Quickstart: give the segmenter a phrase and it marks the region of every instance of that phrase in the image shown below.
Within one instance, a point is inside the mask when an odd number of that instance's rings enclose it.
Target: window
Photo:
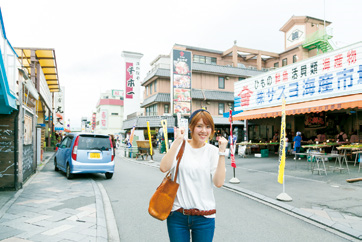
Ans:
[[[218,80],[218,88],[221,89],[225,89],[225,78],[223,77],[219,77]]]
[[[244,77],[240,77],[239,76],[238,81],[241,81],[245,79]]]
[[[150,86],[149,91],[150,89],[150,94],[152,94],[152,83],[148,86]]]
[[[277,68],[279,67],[279,62],[275,62],[277,63],[274,63],[274,67]]]
[[[146,110],[146,116],[150,116],[150,107],[147,107]]]
[[[165,104],[164,107],[164,113],[169,113],[169,104]]]
[[[219,103],[218,106],[218,113],[219,115],[223,115],[224,111],[224,103]]]
[[[215,57],[210,57],[197,55],[193,55],[193,62],[200,63],[212,64],[216,65],[217,63],[217,58]]]
[[[200,56],[200,63],[206,63],[206,57],[204,56]]]
[[[282,66],[286,66],[287,64],[287,58],[286,58],[282,60]]]
[[[154,92],[157,92],[157,86],[156,88],[157,84],[157,79],[154,83]]]
[[[293,55],[293,63],[296,63],[298,59],[297,55]]]
[[[111,113],[112,116],[118,116],[118,113]]]
[[[148,86],[146,86],[146,97],[148,94]]]

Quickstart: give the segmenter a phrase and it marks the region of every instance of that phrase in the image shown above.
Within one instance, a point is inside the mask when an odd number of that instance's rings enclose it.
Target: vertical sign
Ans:
[[[133,95],[135,94],[134,89],[133,89],[135,85],[135,81],[134,76],[135,68],[133,65],[133,63],[127,62],[126,63],[126,99],[133,99]]]
[[[55,93],[54,101],[55,103],[54,108],[55,106],[54,117],[54,130],[57,131],[64,130],[64,87],[62,87],[61,86],[60,91],[61,92]]]
[[[122,64],[125,71],[124,93],[120,90],[116,90],[112,91],[112,95],[120,96],[121,101],[124,95],[124,109],[123,118],[126,119],[128,115],[135,114],[140,115],[141,110],[140,106],[141,98],[141,89],[140,66],[141,66],[140,62],[143,54],[139,53],[126,51],[122,51],[122,58],[123,56]]]
[[[191,86],[192,68],[191,63],[192,53],[189,51],[185,51],[173,49],[172,53],[171,64],[171,107],[172,113],[180,113],[183,115],[191,115]]]
[[[101,117],[100,124],[100,128],[105,129],[107,128],[108,116],[108,111],[104,109],[100,111]]]
[[[96,124],[96,113],[93,113],[92,116],[92,130],[95,130]]]
[[[286,148],[285,138],[286,136],[285,132],[286,132],[285,128],[286,124],[285,117],[285,100],[283,97],[282,104],[282,109],[281,128],[280,138],[279,157],[279,165],[278,182],[281,184],[285,183],[284,182],[284,176],[285,160],[286,152],[285,154]]]

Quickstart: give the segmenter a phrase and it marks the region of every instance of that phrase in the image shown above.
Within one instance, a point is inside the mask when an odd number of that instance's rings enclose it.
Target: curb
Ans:
[[[332,229],[339,232],[357,239],[362,240],[362,232],[351,228],[340,223],[329,220],[318,216],[312,213],[295,207],[268,197],[240,187],[227,183],[222,186],[222,188],[235,192],[240,193],[252,199],[265,204],[272,207],[277,208],[281,211],[293,214],[306,219],[306,220],[314,222]],[[147,163],[134,160],[126,157],[121,157],[128,161],[157,168],[159,167],[158,162],[157,164],[151,163]]]

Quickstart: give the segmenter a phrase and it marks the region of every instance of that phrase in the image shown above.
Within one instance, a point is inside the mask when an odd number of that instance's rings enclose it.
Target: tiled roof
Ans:
[[[223,101],[234,102],[234,94],[235,93],[231,92],[212,90],[208,90],[192,89],[191,96],[194,99],[198,99],[216,101]],[[147,106],[153,103],[157,103],[161,102],[162,103],[169,103],[170,101],[170,94],[168,93],[158,93],[154,95],[144,100],[144,101],[141,105],[142,108]]]
[[[144,101],[141,105],[141,107],[144,107],[152,103],[157,102],[170,102],[170,94],[168,93],[158,93],[154,95],[144,100]]]
[[[213,117],[214,123],[216,125],[230,125],[229,120],[228,118],[220,117]],[[244,125],[244,121],[233,121],[233,125]]]
[[[166,119],[167,119],[167,128],[171,128],[175,126],[175,118],[172,116],[138,116],[140,117],[135,117],[124,121],[122,129],[127,130],[132,129],[132,128],[136,121],[136,128],[147,128],[147,122],[148,120],[150,124],[150,128],[161,127],[161,120]],[[215,125],[228,125],[230,124],[228,118],[220,117],[213,117],[213,118]],[[244,121],[233,121],[233,125],[244,125]]]
[[[136,121],[136,128],[147,128],[147,121],[149,121],[150,127],[150,128],[161,127],[161,120],[166,119],[167,121],[167,127],[174,127],[175,125],[175,120],[173,116],[138,116],[140,117],[136,117],[129,119],[128,119],[123,122],[123,127],[121,128],[125,130],[129,129],[133,129],[132,128]]]
[[[219,91],[213,90],[204,90],[205,96],[207,101],[208,100],[214,100],[225,101],[229,101],[234,102],[234,93],[232,92]]]
[[[143,83],[147,82],[150,79],[155,76],[163,77],[167,77],[170,78],[170,69],[166,69],[158,68],[153,71],[147,74],[147,75],[143,81]]]

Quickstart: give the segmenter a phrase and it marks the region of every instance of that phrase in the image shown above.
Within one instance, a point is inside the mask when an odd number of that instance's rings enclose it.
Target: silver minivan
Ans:
[[[73,178],[73,174],[88,173],[104,173],[107,179],[111,179],[113,175],[115,166],[114,159],[114,148],[110,136],[101,134],[69,133],[57,146],[57,151],[55,155],[54,162],[55,169],[56,171],[60,170],[66,173],[66,177],[69,179]]]

